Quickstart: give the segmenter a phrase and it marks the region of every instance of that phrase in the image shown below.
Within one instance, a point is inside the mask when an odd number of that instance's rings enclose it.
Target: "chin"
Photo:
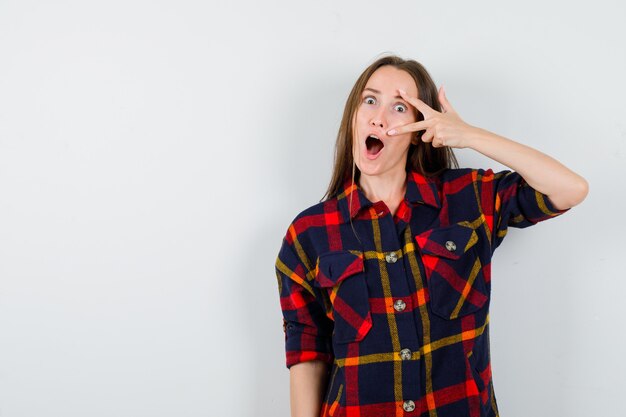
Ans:
[[[381,173],[381,167],[377,166],[369,166],[361,167],[357,164],[358,169],[362,175],[372,176],[377,175]]]

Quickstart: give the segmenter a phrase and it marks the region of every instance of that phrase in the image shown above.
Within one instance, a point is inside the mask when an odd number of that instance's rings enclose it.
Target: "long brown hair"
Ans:
[[[328,189],[322,200],[332,198],[342,191],[342,185],[351,173],[353,182],[358,180],[360,176],[360,171],[355,165],[353,157],[353,122],[358,108],[361,102],[361,95],[371,75],[379,68],[386,65],[390,65],[400,70],[406,71],[414,80],[416,84],[419,98],[433,109],[441,111],[440,103],[437,98],[437,88],[431,77],[423,65],[414,60],[405,60],[395,55],[387,55],[378,59],[366,68],[358,78],[347,99],[336,141],[333,172]],[[458,167],[458,163],[452,149],[448,147],[433,147],[431,143],[422,142],[421,137],[424,131],[418,131],[417,136],[417,144],[411,143],[408,153],[407,162],[407,171],[411,169],[416,171],[427,177],[435,176],[447,168]],[[423,120],[423,115],[417,111],[417,121]]]

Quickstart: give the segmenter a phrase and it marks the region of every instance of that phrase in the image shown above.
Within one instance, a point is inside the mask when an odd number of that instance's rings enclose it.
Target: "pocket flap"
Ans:
[[[325,252],[319,256],[316,264],[314,285],[321,287],[332,287],[338,284],[346,278],[364,270],[363,252],[344,250]]]
[[[458,223],[446,227],[428,230],[414,237],[416,241],[423,253],[434,255],[450,259],[457,259],[478,241],[478,237],[475,230],[471,226]]]

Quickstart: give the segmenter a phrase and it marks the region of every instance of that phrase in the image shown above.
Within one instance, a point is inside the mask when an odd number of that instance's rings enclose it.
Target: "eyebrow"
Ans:
[[[372,88],[366,87],[364,90],[364,91],[367,90],[371,91],[377,94],[381,94],[382,93],[378,90]],[[404,100],[400,95],[397,95],[393,98]]]

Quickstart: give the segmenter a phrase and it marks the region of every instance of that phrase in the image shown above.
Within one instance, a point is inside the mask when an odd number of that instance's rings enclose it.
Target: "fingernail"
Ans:
[[[401,93],[401,94],[406,95],[406,91],[402,89],[397,90]]]
[[[389,136],[390,135],[393,135],[397,132],[395,131],[397,130],[393,129],[387,132]],[[401,89],[400,91],[402,91]]]

